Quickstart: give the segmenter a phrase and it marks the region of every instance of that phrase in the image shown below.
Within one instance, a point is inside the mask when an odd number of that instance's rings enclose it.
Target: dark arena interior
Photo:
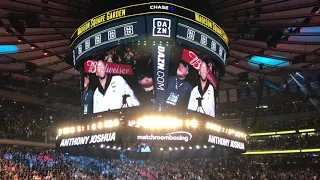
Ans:
[[[0,180],[201,180],[320,180],[320,115],[319,108],[320,94],[319,90],[320,70],[320,0],[255,0],[139,1],[118,0],[113,2],[102,0],[0,0]]]

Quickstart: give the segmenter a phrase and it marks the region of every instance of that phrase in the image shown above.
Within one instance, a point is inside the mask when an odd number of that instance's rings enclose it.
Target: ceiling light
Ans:
[[[32,49],[30,50],[35,50],[36,48],[36,47],[33,43],[30,48]]]
[[[319,14],[319,10],[320,8],[318,7],[314,7],[311,11],[312,12],[310,13]]]
[[[22,43],[23,41],[23,40],[20,36],[18,39],[18,43]]]
[[[9,28],[6,28],[6,34],[8,35],[14,32]]]

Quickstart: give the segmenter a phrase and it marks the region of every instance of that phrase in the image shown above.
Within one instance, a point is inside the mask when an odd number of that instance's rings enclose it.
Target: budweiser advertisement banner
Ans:
[[[236,102],[237,100],[237,90],[235,89],[231,89],[233,90],[229,90],[229,101],[232,102]]]
[[[129,75],[133,75],[133,71],[131,65],[125,64],[112,63],[104,62],[105,66],[106,73],[109,74]],[[97,67],[97,60],[89,60],[84,63],[84,73],[96,73]]]
[[[183,49],[182,56],[182,60],[183,60],[189,64],[194,68],[199,71],[200,70],[200,66],[202,62],[202,60],[192,51],[185,49]],[[207,75],[207,77],[208,79],[215,89],[217,89],[217,83],[215,78],[212,72],[210,70]]]
[[[170,45],[166,46],[162,45],[154,45],[156,46],[152,46],[152,59],[153,63],[154,79],[155,90],[156,94],[156,98],[155,99],[157,103],[164,104],[167,95],[166,92],[167,92],[168,76],[169,67],[171,56],[171,52],[172,46]]]

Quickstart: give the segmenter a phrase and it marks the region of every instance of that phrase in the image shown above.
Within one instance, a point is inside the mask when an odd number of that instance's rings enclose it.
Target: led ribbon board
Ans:
[[[80,59],[85,56],[92,53],[102,49],[112,47],[129,42],[141,40],[146,39],[145,34],[145,22],[143,17],[136,18],[132,18],[127,20],[118,21],[114,23],[104,26],[94,30],[88,34],[80,41],[77,44],[73,50],[73,59],[74,65]]]
[[[222,64],[226,64],[226,59],[227,53],[225,48],[219,40],[213,34],[208,31],[199,28],[192,23],[179,19],[177,30],[177,37],[176,41],[187,45],[193,48],[201,47],[202,51],[207,53],[208,54],[215,54],[213,55],[217,58],[214,59],[219,59],[224,63]]]
[[[223,68],[226,64],[226,60],[228,53],[228,39],[224,31],[215,23],[201,14],[174,4],[166,3],[147,3],[137,5],[129,6],[109,11],[89,20],[79,27],[72,37],[72,43],[71,47],[73,55],[73,61],[76,66],[84,58],[89,56],[94,52],[104,49],[114,47],[118,45],[140,41],[155,41],[178,42],[206,53],[216,59]]]
[[[101,26],[108,23],[122,19],[133,17],[141,15],[156,14],[163,14],[172,15],[192,22],[202,26],[209,30],[218,36],[223,40],[225,44],[228,44],[228,38],[226,34],[221,27],[214,22],[208,18],[194,11],[171,3],[161,2],[148,2],[150,3],[145,3],[128,6],[108,11],[93,18],[82,24],[73,34],[71,38],[72,44],[80,37],[87,32],[93,29]]]

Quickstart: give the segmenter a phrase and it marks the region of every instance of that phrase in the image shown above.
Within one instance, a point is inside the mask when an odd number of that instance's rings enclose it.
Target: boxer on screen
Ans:
[[[204,62],[202,62],[200,66],[200,72],[199,70],[200,79],[199,83],[196,87],[195,86],[191,92],[190,98],[189,100],[188,109],[209,115],[213,117],[215,117],[215,104],[214,89],[212,85],[208,81],[207,77],[209,70],[208,65]],[[199,105],[198,101],[200,100],[202,101]],[[198,106],[201,105],[201,107]]]
[[[140,102],[139,102],[130,86],[127,83],[124,78],[118,75],[113,76],[109,75],[106,74],[106,67],[104,63],[100,60],[97,64],[96,76],[98,77],[98,86],[95,91],[94,93],[93,102],[94,100],[93,107],[93,111],[94,113],[106,111],[110,110],[119,109],[125,107],[129,107],[136,106],[140,105]],[[127,104],[123,104],[123,100],[125,94]]]

